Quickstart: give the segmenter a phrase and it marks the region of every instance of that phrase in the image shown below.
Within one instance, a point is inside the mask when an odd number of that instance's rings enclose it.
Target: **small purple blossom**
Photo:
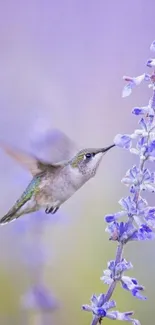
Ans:
[[[118,311],[112,311],[108,313],[107,317],[112,320],[118,320],[131,322],[134,325],[140,325],[139,321],[135,319],[133,319],[130,317],[134,314],[132,313],[134,312],[130,311],[122,313]]]
[[[136,190],[137,188],[139,189],[140,187],[138,182],[136,185],[135,183],[135,188],[134,192],[133,190],[130,192],[134,193],[134,196],[129,196],[125,198],[122,198],[119,202],[123,210],[116,213],[110,215],[106,215],[105,217],[105,221],[108,223],[115,222],[120,218],[126,216],[130,219],[130,222],[133,221],[139,226],[141,224],[142,224],[145,219],[145,213],[148,206],[147,201],[139,196],[139,198],[137,201],[135,200],[136,196]],[[124,224],[125,230],[126,228],[128,226]],[[136,170],[134,168],[134,170],[136,174]],[[131,226],[129,226],[128,229],[131,228]],[[123,223],[120,223],[120,227],[122,224]],[[134,176],[133,172],[132,175],[133,176]]]
[[[145,168],[143,171],[143,173],[135,164],[132,168],[127,171],[125,177],[121,180],[123,181],[121,182],[130,187],[130,192],[132,193],[136,193],[136,191],[147,190],[150,192],[154,192],[155,190],[155,174],[154,172],[150,172],[149,169]]]
[[[138,230],[136,230],[132,236],[132,238],[130,240],[144,241],[149,240],[153,240],[155,238],[155,234],[149,226],[145,224],[142,224]]]
[[[149,81],[150,79],[149,75],[148,75],[144,73],[145,74],[139,75],[141,76],[134,77],[124,76],[123,79],[128,82],[126,86],[124,88],[122,93],[122,97],[126,97],[130,95],[132,91],[133,88],[139,85],[140,85],[141,82],[145,81]]]
[[[147,206],[148,205],[146,200],[139,196],[138,200],[136,200],[136,197],[131,195],[124,198],[121,198],[119,201],[119,203],[126,213],[126,215],[130,218],[137,216],[142,216],[144,215],[144,211]]]
[[[102,318],[107,316],[107,311],[112,308],[115,308],[116,306],[116,305],[115,301],[111,300],[113,301],[104,302],[102,306],[103,307],[99,306],[100,296],[98,297],[95,295],[93,295],[91,299],[91,305],[83,305],[82,308],[83,310],[92,312],[95,315]]]
[[[119,222],[114,222],[108,225],[105,231],[110,233],[110,237],[109,239],[113,241],[117,241],[123,244],[124,244],[130,241],[137,240],[137,237],[135,237],[135,234],[137,231],[136,227],[134,226],[132,222],[128,221],[127,223],[123,222],[117,223]]]
[[[108,262],[108,269],[107,269],[103,271],[103,275],[100,279],[106,284],[110,285],[113,281],[120,281],[123,273],[124,272],[132,268],[133,267],[131,263],[126,261],[123,257],[121,261],[117,264],[116,265],[115,260]]]
[[[94,295],[92,299],[91,298],[91,305],[83,305],[82,308],[85,311],[92,312],[95,317],[94,319],[97,319],[101,324],[102,319],[106,317],[112,320],[118,320],[131,322],[134,325],[140,325],[139,321],[135,319],[134,319],[130,317],[134,314],[133,313],[132,311],[125,312],[113,311],[108,310],[116,307],[116,305],[115,301],[112,300],[104,303],[101,307],[97,305],[98,301],[99,301],[98,297]],[[92,300],[96,300],[95,303]]]
[[[124,135],[119,134],[114,138],[114,142],[116,146],[123,148],[128,149],[130,148],[132,144],[132,140],[131,136],[126,134]]]
[[[137,298],[142,300],[146,300],[147,298],[141,295],[140,292],[140,291],[144,291],[144,287],[138,284],[137,280],[133,278],[126,276],[122,276],[121,281],[120,279],[122,287],[126,290],[130,291],[133,296]]]

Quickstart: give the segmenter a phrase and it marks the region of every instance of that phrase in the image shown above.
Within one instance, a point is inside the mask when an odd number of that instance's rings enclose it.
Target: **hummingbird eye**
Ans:
[[[89,159],[95,156],[95,153],[86,153],[85,156],[88,160]]]

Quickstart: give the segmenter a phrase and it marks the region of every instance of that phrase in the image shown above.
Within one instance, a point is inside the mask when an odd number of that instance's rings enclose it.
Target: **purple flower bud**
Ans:
[[[104,270],[103,274],[104,274],[101,278],[100,276],[101,282],[102,280],[105,284],[110,285],[113,281],[113,276],[111,271],[109,270]]]
[[[132,266],[131,262],[127,262],[125,259],[121,259],[123,260],[117,264],[115,268],[115,273],[119,274],[117,273],[121,274],[121,273],[130,269],[133,268],[133,264]]]
[[[147,131],[147,126],[145,121],[144,118],[141,118],[139,122],[139,124],[143,130]]]
[[[91,303],[95,306],[98,306],[98,299],[96,295],[92,295],[91,299]]]
[[[108,215],[105,216],[105,221],[108,223],[112,223],[110,222],[116,221],[120,218],[126,215],[126,212],[122,211],[118,212],[114,214]]]
[[[125,198],[121,198],[118,203],[120,204],[123,209],[127,212],[128,216],[132,216],[136,211],[135,201],[134,203],[133,198],[130,197],[132,196],[129,196]]]
[[[115,260],[111,260],[106,264],[108,265],[108,269],[112,271],[115,269]]]
[[[150,154],[154,156],[155,156],[155,140],[154,140],[150,142],[148,148],[149,155]]]
[[[116,307],[116,302],[114,300],[110,300],[104,303],[104,309],[107,311],[108,310]]]
[[[138,139],[136,147],[139,151],[139,156],[140,154],[141,149],[145,146],[145,143],[147,146],[147,138],[142,136],[143,137],[141,137]]]
[[[133,289],[132,291],[132,295],[138,299],[142,300],[146,300],[147,298],[146,297],[141,295],[137,289]]]
[[[129,82],[128,84],[124,86],[122,93],[122,97],[124,98],[129,96],[132,92],[132,90],[134,87],[135,86],[133,82]]]
[[[155,59],[149,59],[146,64],[148,67],[155,67]]]
[[[154,207],[150,208],[152,207],[148,207],[148,210],[147,208],[145,214],[145,218],[146,224],[150,227],[155,228],[155,209]]]
[[[105,295],[103,294],[101,294],[98,296],[94,294],[93,296],[92,294],[91,301],[91,305],[94,307],[98,307],[103,305],[104,301],[104,299]]]
[[[132,110],[132,114],[137,115],[137,116],[140,115],[147,114],[145,113],[149,110],[148,109],[147,107],[136,107]]]
[[[155,52],[155,40],[154,40],[151,45],[150,48],[151,51]]]
[[[111,222],[115,221],[115,215],[107,215],[105,216],[105,220],[107,223],[111,223]]]
[[[92,312],[92,309],[90,305],[82,305],[82,309],[85,311]]]

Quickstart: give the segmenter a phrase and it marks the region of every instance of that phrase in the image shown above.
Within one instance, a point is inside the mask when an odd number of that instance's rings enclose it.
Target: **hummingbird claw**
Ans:
[[[45,211],[46,214],[52,213],[50,214],[55,214],[59,208],[60,207],[52,207],[48,208],[48,206]]]

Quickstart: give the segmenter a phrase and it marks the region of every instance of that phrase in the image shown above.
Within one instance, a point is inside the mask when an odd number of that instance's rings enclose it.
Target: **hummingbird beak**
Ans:
[[[115,146],[115,144],[111,145],[107,147],[101,149],[100,152],[105,153]]]

